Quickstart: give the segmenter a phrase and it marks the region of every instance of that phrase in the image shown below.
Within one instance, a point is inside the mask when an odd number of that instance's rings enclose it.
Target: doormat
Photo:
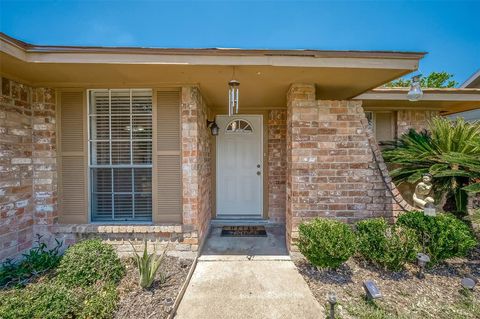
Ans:
[[[222,229],[221,236],[228,237],[267,237],[267,235],[266,230],[264,226],[223,226]]]

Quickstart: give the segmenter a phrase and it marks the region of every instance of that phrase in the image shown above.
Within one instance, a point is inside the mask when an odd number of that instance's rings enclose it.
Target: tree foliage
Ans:
[[[428,131],[417,132],[413,129],[406,133],[390,148],[385,149],[383,153],[386,162],[393,164],[396,168],[391,171],[391,175],[398,184],[406,182],[413,184],[418,182],[426,172],[433,175],[433,189],[437,199],[443,199],[454,196],[457,211],[465,212],[466,208],[467,192],[480,192],[480,122],[471,123],[465,122],[462,118],[458,118],[454,121],[442,117],[438,117],[431,120],[428,124]]]
[[[443,71],[441,72],[431,72],[428,76],[420,78],[420,84],[422,88],[451,88],[456,87],[459,83],[451,79],[455,75]],[[400,78],[401,79],[394,80],[384,85],[387,87],[410,87],[411,83],[411,79]]]

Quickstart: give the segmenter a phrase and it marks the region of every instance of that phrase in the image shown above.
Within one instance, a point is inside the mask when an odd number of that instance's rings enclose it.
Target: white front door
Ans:
[[[219,127],[219,133],[216,139],[217,145],[217,166],[216,179],[217,217],[262,217],[263,209],[263,125],[262,115],[238,115],[232,116],[220,115],[216,117],[216,122]]]

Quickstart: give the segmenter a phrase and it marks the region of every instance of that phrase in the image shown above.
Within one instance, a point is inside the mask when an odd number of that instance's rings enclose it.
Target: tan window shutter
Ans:
[[[88,223],[88,216],[86,186],[87,181],[86,174],[87,157],[85,123],[85,114],[84,91],[76,91],[74,92],[61,92],[59,98],[59,112],[58,116],[59,120],[59,182],[60,204],[60,223]]]
[[[394,137],[394,133],[393,112],[375,112],[376,121],[375,126],[375,130],[377,142],[393,141]]]
[[[154,166],[156,173],[154,181],[156,196],[154,204],[156,211],[154,211],[154,221],[164,223],[180,223],[182,219],[183,204],[182,199],[182,177],[181,154],[181,136],[180,113],[180,90],[176,89],[169,89],[167,90],[158,90],[156,104],[156,155]]]

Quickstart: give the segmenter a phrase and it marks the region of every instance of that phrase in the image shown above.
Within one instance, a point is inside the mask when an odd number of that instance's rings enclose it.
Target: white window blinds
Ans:
[[[143,89],[113,89],[111,90],[89,90],[89,133],[90,199],[91,217],[92,221],[152,221],[152,91]]]

